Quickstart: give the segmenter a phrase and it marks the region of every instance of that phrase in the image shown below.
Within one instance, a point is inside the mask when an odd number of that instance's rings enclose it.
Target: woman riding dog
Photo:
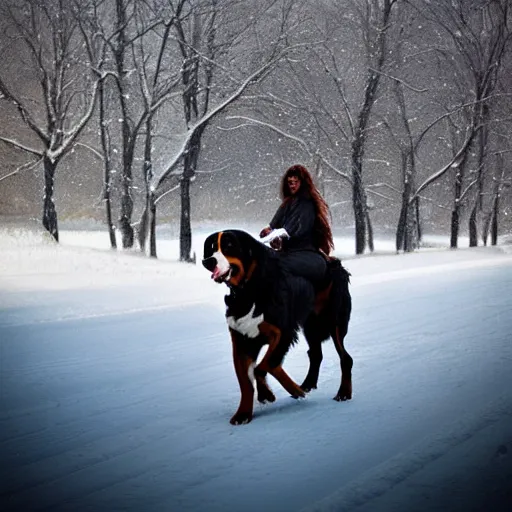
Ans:
[[[314,184],[311,175],[303,165],[293,165],[285,173],[281,181],[280,193],[282,202],[268,226],[259,233],[261,238],[268,237],[277,229],[284,229],[285,233],[270,240],[271,247],[283,253],[285,267],[292,273],[310,280],[315,285],[321,283],[326,273],[326,260],[334,248],[328,205]]]

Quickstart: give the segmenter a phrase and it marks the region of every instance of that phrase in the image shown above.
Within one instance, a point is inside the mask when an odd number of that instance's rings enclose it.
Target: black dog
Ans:
[[[303,278],[292,275],[286,270],[286,256],[269,248],[244,231],[230,230],[211,234],[205,241],[203,265],[212,273],[212,278],[219,283],[225,283],[231,291],[225,298],[227,321],[232,340],[234,365],[241,392],[241,401],[238,409],[230,421],[233,425],[251,422],[253,413],[254,379],[257,387],[257,397],[260,402],[273,402],[275,398],[266,381],[266,373],[273,375],[294,398],[302,397],[312,389],[316,389],[322,357],[321,343],[331,335],[340,358],[341,370],[341,383],[334,400],[341,401],[351,399],[352,393],[351,373],[353,360],[344,347],[344,338],[347,332],[351,309],[351,297],[349,291],[349,275],[337,258],[329,258],[325,283],[316,291],[310,282]],[[282,367],[282,362],[290,346],[297,341],[298,331],[302,326],[309,348],[310,367],[304,382],[299,386],[288,376]],[[259,364],[255,366],[260,351],[264,344],[270,345]]]

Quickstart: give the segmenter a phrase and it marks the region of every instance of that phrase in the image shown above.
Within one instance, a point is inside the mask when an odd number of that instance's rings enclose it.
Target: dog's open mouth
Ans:
[[[224,271],[218,267],[216,267],[212,273],[211,277],[215,282],[219,283],[223,283],[227,281],[231,278],[232,271],[231,267]]]

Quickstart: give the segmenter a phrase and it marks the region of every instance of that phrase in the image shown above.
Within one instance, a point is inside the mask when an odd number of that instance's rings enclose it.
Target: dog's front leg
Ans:
[[[239,384],[241,393],[240,403],[238,409],[229,422],[234,425],[238,425],[248,423],[252,420],[253,412],[254,390],[253,382],[254,378],[254,360],[241,349],[239,344],[238,333],[230,329],[232,342],[234,367]]]
[[[255,368],[254,376],[255,375],[257,390],[257,400],[261,403],[273,402],[277,399],[274,394],[268,385],[266,378],[266,372],[261,371],[259,367],[257,371]]]
[[[262,322],[259,327],[260,332],[266,337],[269,343],[267,351],[261,361],[255,369],[254,373],[257,380],[265,377],[267,372],[271,374],[290,394],[293,398],[305,397],[304,391],[289,377],[280,364],[273,367],[270,364],[270,360],[281,340],[281,332],[279,328],[266,322]]]

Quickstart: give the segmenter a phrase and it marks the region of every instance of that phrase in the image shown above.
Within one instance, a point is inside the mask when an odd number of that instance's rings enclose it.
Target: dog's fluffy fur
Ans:
[[[211,234],[205,241],[203,265],[212,273],[212,278],[219,283],[225,283],[231,292],[225,297],[227,321],[232,340],[235,371],[240,385],[241,397],[239,408],[231,419],[232,425],[250,422],[253,415],[254,381],[256,381],[257,397],[260,402],[273,402],[275,398],[266,381],[266,373],[273,375],[294,398],[302,397],[317,385],[322,354],[321,343],[331,336],[340,359],[341,371],[341,384],[334,399],[340,401],[349,400],[352,395],[351,373],[353,362],[344,345],[344,338],[347,332],[351,310],[351,298],[349,290],[349,274],[337,258],[328,258],[326,281],[314,289],[310,282],[289,272],[286,267],[286,256],[267,247],[245,232],[237,230],[228,230]],[[310,362],[309,370],[303,383],[299,386],[288,376],[282,367],[282,362],[291,345],[296,342],[301,327],[309,347],[308,353]],[[268,348],[261,361],[255,366],[262,347],[268,344]]]

